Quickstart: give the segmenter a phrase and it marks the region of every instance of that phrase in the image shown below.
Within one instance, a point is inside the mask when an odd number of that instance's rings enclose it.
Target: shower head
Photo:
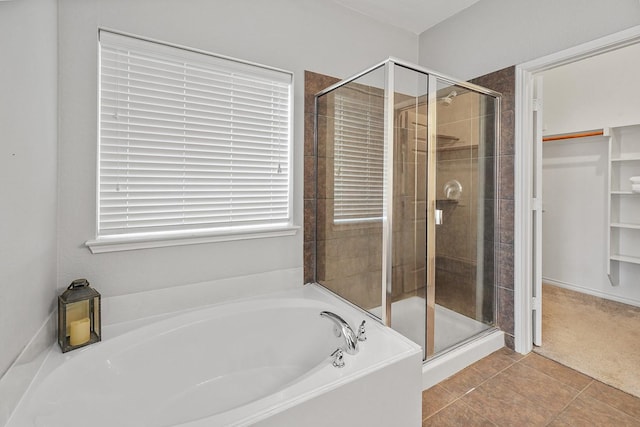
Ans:
[[[458,95],[456,91],[454,90],[453,90],[446,96],[442,98],[438,98],[440,99],[438,100],[442,102],[444,106],[448,106],[452,104],[453,98],[454,98]]]

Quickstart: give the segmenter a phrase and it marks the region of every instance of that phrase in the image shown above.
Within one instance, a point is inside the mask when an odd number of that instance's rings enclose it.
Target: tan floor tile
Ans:
[[[475,426],[479,426],[494,427],[495,425],[475,412],[466,405],[459,401],[457,401],[434,415],[424,420],[422,426],[425,427],[429,426],[446,427]]]
[[[629,416],[597,400],[587,397],[580,396],[575,400],[549,425],[554,427],[567,426],[595,426],[636,427],[640,426],[640,421]]]
[[[526,357],[519,362],[519,363],[544,373],[567,385],[572,387],[577,390],[582,390],[590,384],[592,380],[592,378],[580,373],[579,372],[547,358],[534,353],[529,353]]]
[[[482,374],[485,378],[489,378],[517,362],[512,357],[499,350],[475,363],[471,366]]]
[[[523,357],[507,349],[501,349],[439,384],[423,392],[423,426],[546,426],[640,426],[640,399],[595,380],[574,370],[536,354],[530,354]]]
[[[472,367],[467,367],[458,373],[440,383],[441,386],[452,393],[457,397],[459,397],[472,390],[486,380],[486,376],[481,373]]]
[[[541,372],[519,363],[517,363],[499,374],[495,379],[502,382],[506,386],[513,392],[516,392],[528,400],[538,405],[545,410],[548,422],[558,414],[578,395],[579,391]]]
[[[456,396],[439,385],[436,385],[422,392],[422,415],[423,419],[429,417],[456,399]]]
[[[497,425],[504,426],[544,426],[549,420],[549,414],[548,410],[537,403],[530,400],[513,390],[512,386],[504,382],[504,373],[503,373],[483,383],[484,384],[465,396],[460,400],[472,408],[475,412],[491,421]]]
[[[593,381],[589,386],[582,394],[583,396],[592,398],[609,405],[639,420],[640,420],[640,398],[636,397],[597,381]]]
[[[525,357],[526,355],[521,354],[514,351],[507,347],[503,347],[503,348],[497,351],[496,353],[500,353],[505,355],[517,361]]]

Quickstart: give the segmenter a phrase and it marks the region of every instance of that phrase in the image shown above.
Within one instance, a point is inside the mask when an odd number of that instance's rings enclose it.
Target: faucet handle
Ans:
[[[365,341],[367,340],[365,326],[365,320],[363,320],[358,329],[357,337],[358,341]]]
[[[332,363],[334,367],[341,368],[345,367],[345,363],[343,359],[344,354],[342,349],[338,348],[330,355],[334,358]]]

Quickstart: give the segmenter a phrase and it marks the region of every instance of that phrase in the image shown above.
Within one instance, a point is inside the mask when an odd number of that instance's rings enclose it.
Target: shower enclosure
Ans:
[[[315,281],[378,317],[385,323],[422,346],[425,360],[442,353],[494,328],[496,312],[494,226],[495,151],[498,143],[500,96],[491,90],[445,77],[418,66],[391,58],[365,71],[324,90],[315,96],[316,208],[316,262]]]

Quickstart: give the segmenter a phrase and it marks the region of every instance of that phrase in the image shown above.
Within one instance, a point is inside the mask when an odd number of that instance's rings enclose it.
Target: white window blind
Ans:
[[[334,171],[334,223],[345,222],[377,220],[382,219],[383,207],[384,153],[384,106],[382,98],[364,94],[354,89],[353,93],[344,91],[335,95]]]
[[[198,232],[248,230],[291,224],[291,188],[290,163],[292,75],[286,72],[100,30],[99,158],[98,237],[146,234],[193,234]]]

